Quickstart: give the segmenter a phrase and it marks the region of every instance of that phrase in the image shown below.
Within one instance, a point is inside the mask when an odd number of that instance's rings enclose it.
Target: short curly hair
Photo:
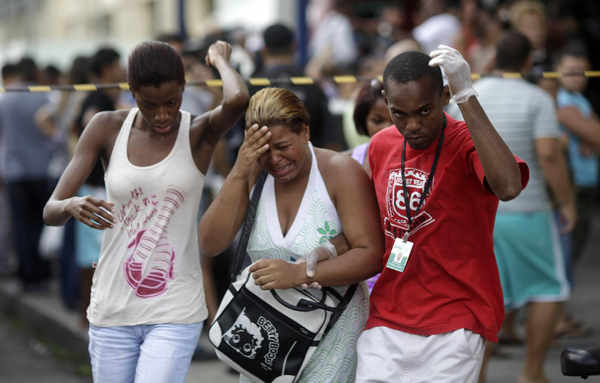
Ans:
[[[430,56],[424,53],[415,51],[407,51],[396,56],[388,63],[383,73],[384,87],[391,80],[404,84],[414,81],[418,81],[425,76],[430,76],[433,81],[434,86],[438,89],[441,95],[444,87],[441,69],[437,66],[433,67],[429,67]]]
[[[157,41],[147,41],[139,44],[134,48],[129,57],[128,64],[128,84],[132,90],[137,90],[141,87],[153,85],[158,88],[162,84],[175,81],[180,85],[185,85],[185,73],[182,59],[180,55],[173,47],[166,43]]]

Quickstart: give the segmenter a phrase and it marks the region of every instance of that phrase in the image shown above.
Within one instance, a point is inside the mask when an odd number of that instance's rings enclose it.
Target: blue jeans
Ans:
[[[143,383],[147,382],[158,383],[185,383],[192,356],[199,339],[203,324],[198,322],[193,324],[165,324],[112,327],[97,327],[90,324],[89,333],[89,351],[91,359],[93,379],[95,383]]]

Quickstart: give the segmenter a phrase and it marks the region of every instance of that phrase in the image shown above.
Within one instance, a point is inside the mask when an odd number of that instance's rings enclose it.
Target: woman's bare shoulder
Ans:
[[[319,170],[323,177],[328,187],[333,181],[337,184],[341,183],[352,182],[358,177],[368,177],[363,167],[354,159],[350,156],[342,152],[338,152],[326,149],[315,148],[315,154],[317,159]]]
[[[320,170],[322,164],[324,166],[323,170],[331,169],[335,171],[336,170],[348,169],[349,168],[362,169],[359,163],[351,157],[352,151],[337,152],[332,150],[319,148],[314,148]]]
[[[100,112],[94,115],[87,128],[116,130],[120,130],[121,127],[125,121],[131,110],[118,110],[116,111],[106,111]]]
[[[107,111],[96,113],[84,130],[82,137],[86,135],[86,140],[90,140],[106,150],[110,150],[111,149],[122,126],[130,112],[129,110],[119,110],[115,111]]]

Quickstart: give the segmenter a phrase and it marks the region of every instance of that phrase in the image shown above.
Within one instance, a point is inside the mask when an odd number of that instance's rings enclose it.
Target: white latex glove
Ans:
[[[471,73],[470,66],[458,51],[450,47],[443,45],[439,45],[437,50],[430,53],[431,60],[429,62],[429,67],[442,66],[446,75],[452,96],[452,101],[458,104],[466,102],[472,96],[478,96],[478,94],[472,86]]]
[[[307,277],[311,278],[315,276],[316,271],[317,263],[321,261],[327,260],[333,258],[337,256],[337,252],[334,245],[330,241],[326,241],[318,246],[307,254],[299,258],[294,262],[295,264],[306,263],[306,273]],[[303,284],[300,286],[304,289],[309,288],[322,288],[317,282],[314,282],[309,285]]]

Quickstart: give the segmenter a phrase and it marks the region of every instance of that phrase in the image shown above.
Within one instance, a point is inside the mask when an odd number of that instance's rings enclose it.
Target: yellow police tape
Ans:
[[[251,78],[245,81],[248,85],[255,86],[306,85],[310,85],[322,82],[329,82],[337,84],[347,84],[375,80],[371,77],[339,76],[323,78],[299,77],[268,79],[270,78]],[[105,89],[116,89],[129,90],[128,83],[118,83],[116,84],[86,84],[43,86],[39,85],[35,86],[0,87],[0,92],[38,92],[61,91],[91,91]],[[600,71],[586,71],[582,73],[573,73],[545,72],[541,73],[541,77],[546,78],[558,78],[568,76],[581,76],[591,78],[600,77]],[[529,76],[521,73],[504,73],[500,75],[492,74],[487,75],[475,74],[470,75],[475,80],[486,77],[523,78]],[[192,82],[187,83],[188,86],[222,87],[223,83],[221,79],[213,79],[204,81]],[[383,82],[383,76],[379,75],[377,79]]]

